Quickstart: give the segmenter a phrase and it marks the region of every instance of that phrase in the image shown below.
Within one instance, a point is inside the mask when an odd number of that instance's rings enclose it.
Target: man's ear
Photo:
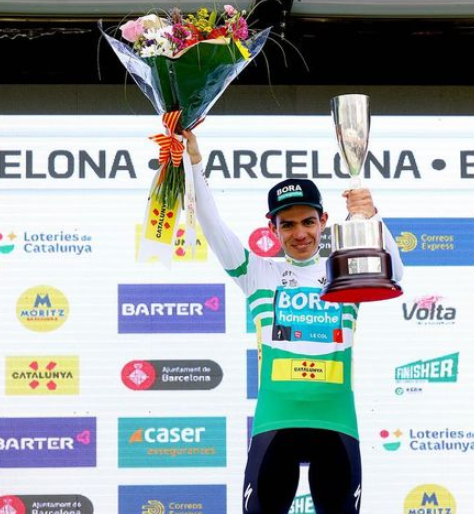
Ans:
[[[323,212],[320,216],[320,221],[323,231],[326,226],[328,218],[328,214],[327,212]]]
[[[277,236],[277,229],[275,224],[270,220],[268,223],[268,226],[273,235]]]

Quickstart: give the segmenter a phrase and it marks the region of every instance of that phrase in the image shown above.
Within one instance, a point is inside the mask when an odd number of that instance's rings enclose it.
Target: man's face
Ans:
[[[320,215],[314,207],[307,205],[294,205],[276,214],[275,224],[270,222],[269,227],[274,235],[277,237],[285,253],[292,258],[299,260],[305,260],[310,258],[315,255],[318,249],[321,235],[325,228],[328,216],[326,212]]]

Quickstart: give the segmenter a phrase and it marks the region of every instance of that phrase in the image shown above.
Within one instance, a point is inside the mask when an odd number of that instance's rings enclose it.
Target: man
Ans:
[[[246,294],[257,330],[259,353],[259,391],[243,491],[243,513],[248,514],[287,514],[297,490],[301,462],[309,462],[308,477],[311,493],[317,514],[357,514],[360,510],[361,486],[361,468],[357,424],[352,387],[352,343],[359,305],[323,302],[319,297],[326,280],[325,263],[318,255],[320,239],[328,220],[319,190],[311,180],[289,179],[274,186],[268,193],[268,208],[269,227],[280,243],[287,258],[282,262],[262,258],[250,253],[221,219],[202,173],[202,160],[195,137],[191,132],[184,132],[193,168],[196,193],[197,214],[207,240],[224,268]],[[370,192],[364,189],[344,192],[349,213],[363,212],[369,218],[379,219]],[[391,254],[395,281],[402,279],[403,267],[396,244],[384,225],[385,248]]]

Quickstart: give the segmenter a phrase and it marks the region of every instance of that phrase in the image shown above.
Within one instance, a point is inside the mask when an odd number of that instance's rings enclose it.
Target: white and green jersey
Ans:
[[[316,257],[304,262],[287,259],[281,262],[257,256],[245,249],[237,237],[221,220],[210,192],[202,176],[200,164],[194,167],[198,218],[209,244],[225,269],[246,294],[257,332],[259,355],[259,392],[252,434],[283,428],[321,428],[338,431],[358,438],[357,424],[352,387],[352,347],[359,306],[355,304],[341,304],[321,301],[320,294],[326,282],[325,260]]]

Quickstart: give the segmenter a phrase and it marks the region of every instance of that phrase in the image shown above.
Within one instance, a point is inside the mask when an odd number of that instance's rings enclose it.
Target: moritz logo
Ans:
[[[17,317],[21,324],[32,331],[41,332],[47,332],[55,330],[64,324],[68,317],[69,313],[69,302],[63,293],[59,290],[47,285],[33,287],[23,292],[17,302]]]
[[[443,486],[432,484],[426,484],[414,488],[407,496],[404,503],[404,509],[403,514],[457,514],[455,499],[452,494]]]

